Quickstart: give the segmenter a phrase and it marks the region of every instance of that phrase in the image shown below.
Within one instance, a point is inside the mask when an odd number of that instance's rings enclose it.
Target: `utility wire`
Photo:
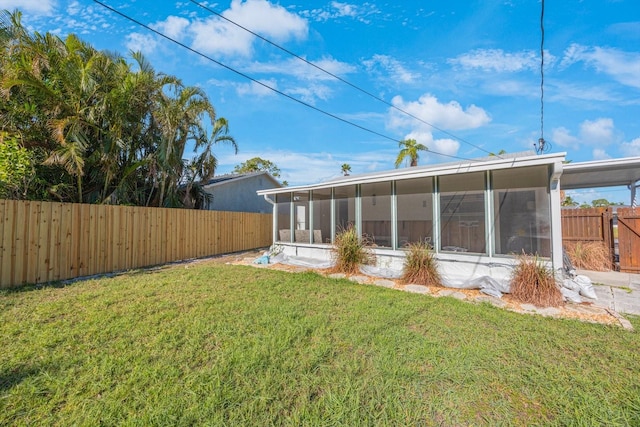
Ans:
[[[373,134],[385,139],[400,143],[401,141],[340,117],[294,97],[281,91],[258,80],[221,62],[214,59],[207,55],[192,48],[177,40],[166,35],[159,31],[154,29],[130,16],[106,4],[99,0],[93,0],[93,2],[142,27],[210,61],[228,70],[272,91],[291,100],[314,110],[325,115],[362,130]],[[442,153],[431,150],[428,150],[429,153],[451,158],[468,161],[478,161],[480,160],[466,158]]]
[[[534,146],[539,155],[549,151],[551,149],[551,145],[545,141],[544,136],[544,40],[545,36],[544,23],[544,0],[541,0],[541,7],[540,24],[541,36],[540,53],[541,57],[540,70],[541,81],[540,86],[540,90],[541,94],[540,99],[540,137],[537,146],[535,143]]]
[[[493,156],[494,154],[477,145],[470,142],[434,125],[415,115],[385,100],[366,90],[331,72],[311,62],[297,54],[289,50],[228,18],[205,5],[194,0],[189,0],[194,4],[216,16],[245,31],[288,54],[349,86],[358,91],[418,121],[459,141],[469,145],[486,153]],[[494,155],[499,158],[503,158],[500,155]]]

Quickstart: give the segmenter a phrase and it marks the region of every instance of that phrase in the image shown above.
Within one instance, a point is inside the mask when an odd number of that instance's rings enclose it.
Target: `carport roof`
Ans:
[[[635,185],[640,179],[640,157],[629,157],[631,158],[612,159],[564,164],[563,167],[563,172],[560,179],[562,190],[604,187]]]

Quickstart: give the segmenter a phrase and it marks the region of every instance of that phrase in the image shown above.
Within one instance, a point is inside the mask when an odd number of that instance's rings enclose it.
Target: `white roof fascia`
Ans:
[[[371,183],[388,181],[457,174],[520,167],[552,164],[557,163],[561,164],[565,160],[566,152],[542,155],[530,155],[519,157],[502,158],[480,161],[453,163],[416,167],[412,167],[388,171],[342,177],[334,180],[305,186],[286,187],[278,189],[258,190],[258,195],[274,194],[298,191],[305,191],[366,183]]]
[[[565,164],[561,186],[565,189],[595,188],[600,187],[625,186],[636,184],[640,179],[640,157],[628,157],[630,158],[610,159]]]

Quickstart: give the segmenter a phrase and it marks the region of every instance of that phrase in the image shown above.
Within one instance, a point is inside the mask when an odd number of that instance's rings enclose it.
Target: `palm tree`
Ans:
[[[162,206],[181,206],[186,183],[195,179],[206,180],[213,176],[217,162],[212,150],[213,144],[230,143],[237,150],[235,140],[228,133],[228,121],[223,118],[216,118],[214,107],[201,89],[186,86],[176,77],[156,72],[140,53],[132,53],[132,62],[116,54],[99,51],[72,34],[63,39],[53,34],[30,33],[20,22],[20,13],[0,12],[0,129],[22,137],[23,146],[34,153],[36,176],[29,191],[32,198],[47,198],[67,202],[93,202]],[[190,163],[184,160],[187,146],[193,147],[196,154]]]
[[[349,176],[349,172],[351,172],[351,166],[347,163],[343,163],[341,167],[341,172],[342,172],[344,176]]]
[[[218,163],[217,159],[213,153],[212,146],[221,143],[227,143],[232,145],[237,155],[238,148],[237,144],[234,138],[229,135],[229,128],[228,119],[221,117],[214,120],[210,137],[205,142],[204,140],[196,141],[195,150],[202,149],[201,153],[189,162],[183,179],[186,183],[184,188],[183,203],[184,207],[194,207],[197,209],[205,206],[207,194],[201,186],[213,177]]]
[[[401,149],[395,162],[395,166],[397,169],[407,156],[410,160],[410,166],[413,167],[418,165],[419,151],[428,151],[428,148],[424,145],[419,143],[414,139],[407,139],[399,142],[399,146]]]

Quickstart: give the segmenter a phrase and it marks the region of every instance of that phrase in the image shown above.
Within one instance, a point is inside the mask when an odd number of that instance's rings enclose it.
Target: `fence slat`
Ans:
[[[618,230],[619,252],[620,271],[639,274],[640,272],[640,209],[636,208],[618,208]]]
[[[7,207],[9,202],[6,200],[0,200],[0,277],[5,264],[3,264],[5,248],[2,236],[4,236],[4,227],[6,216],[5,218]]]
[[[8,201],[4,201],[3,218],[2,254],[2,259],[0,275],[1,283],[6,283],[11,284],[13,280],[14,258],[13,252],[15,249],[14,243],[15,241],[14,237],[16,232],[15,216],[16,202],[6,200]]]
[[[613,268],[614,243],[612,222],[613,212],[611,208],[598,207],[597,208],[563,209],[561,213],[562,240],[570,244],[576,242],[601,242],[608,251],[611,262],[611,267]]]
[[[210,256],[271,245],[272,216],[268,214],[157,208],[70,204],[44,202],[0,200],[0,289],[28,283],[41,283],[141,267],[197,257]]]
[[[25,277],[24,279],[26,283],[33,283],[37,282],[37,271],[39,263],[39,252],[38,248],[40,224],[41,218],[40,219],[41,202],[31,202],[29,207],[28,216],[28,237],[26,242],[27,248],[27,257],[25,261]]]

